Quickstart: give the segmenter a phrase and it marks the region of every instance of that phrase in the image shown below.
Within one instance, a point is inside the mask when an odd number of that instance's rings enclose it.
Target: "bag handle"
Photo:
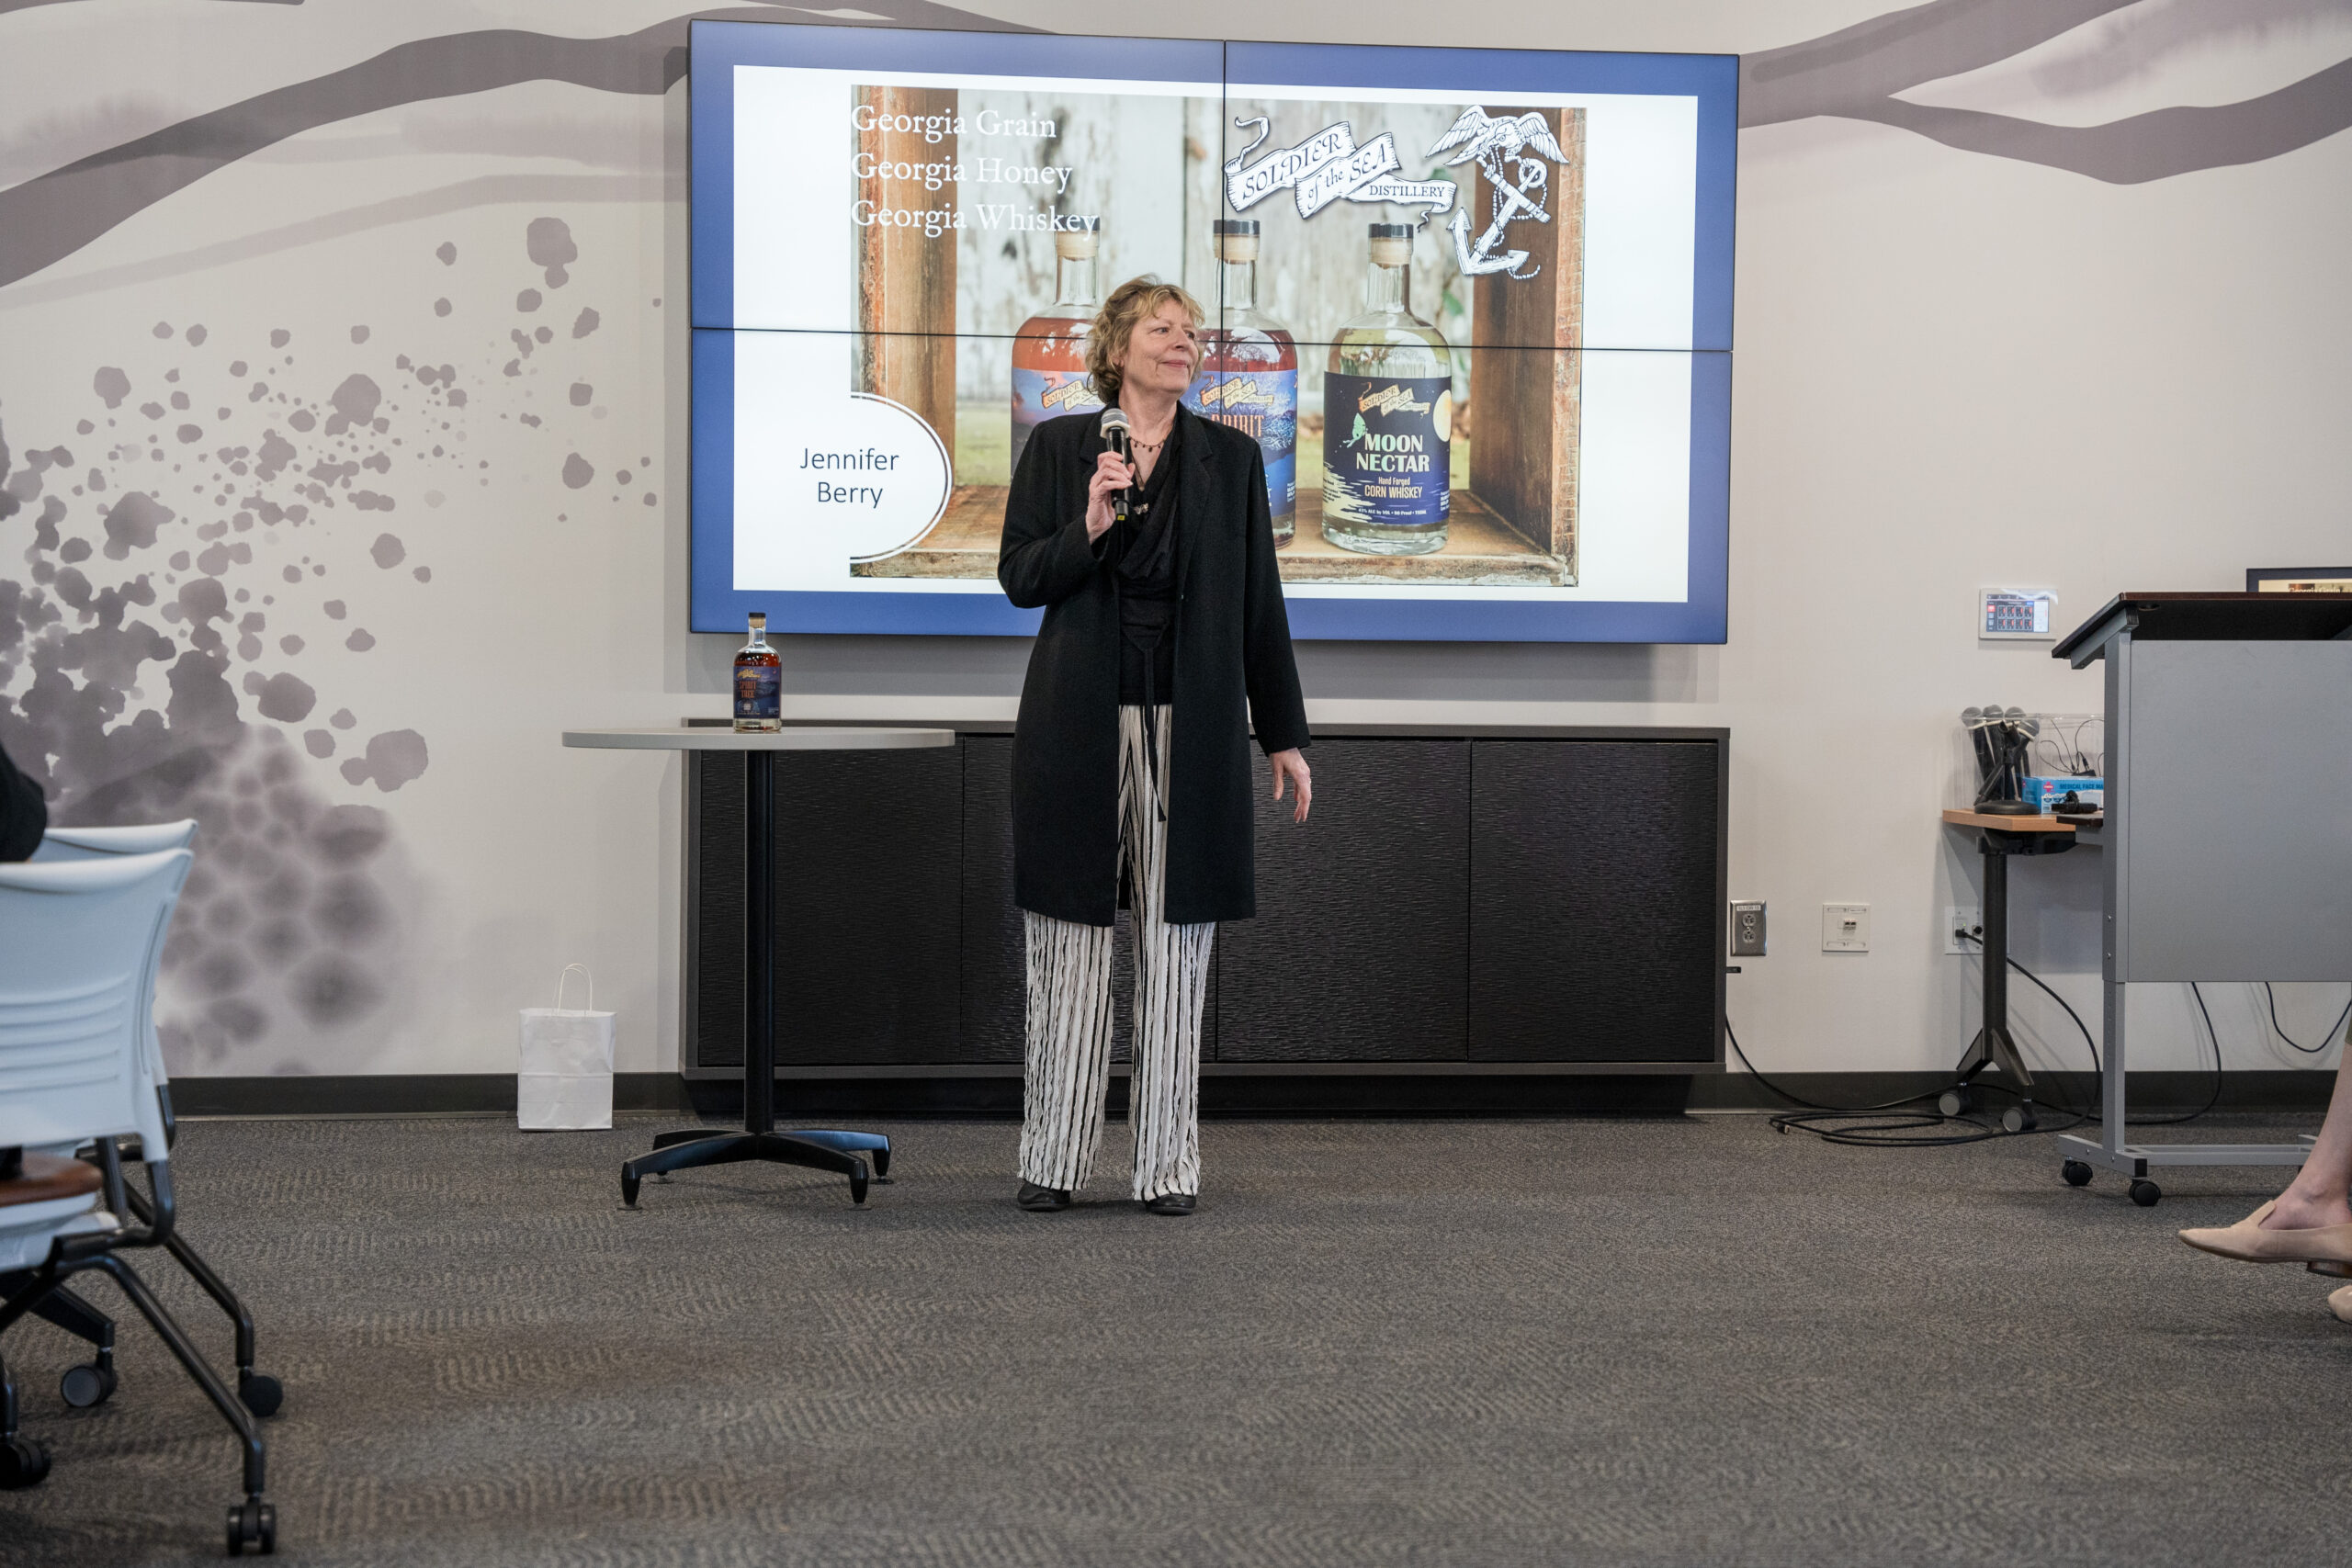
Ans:
[[[594,987],[593,972],[585,964],[573,963],[566,964],[560,974],[556,1010],[563,1010],[564,987],[571,972],[577,970],[586,976],[589,993],[587,1010],[594,1011]]]

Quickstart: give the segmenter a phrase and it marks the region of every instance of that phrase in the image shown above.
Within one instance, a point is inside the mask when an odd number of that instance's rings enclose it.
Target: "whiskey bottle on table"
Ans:
[[[1017,473],[1021,456],[1035,427],[1048,418],[1102,407],[1090,382],[1086,364],[1086,339],[1101,300],[1097,272],[1099,230],[1056,232],[1057,285],[1054,303],[1032,316],[1017,329],[1012,353],[1009,474]]]
[[[1442,550],[1449,535],[1453,355],[1441,332],[1411,312],[1409,292],[1411,224],[1371,224],[1365,311],[1342,325],[1330,350],[1324,382],[1324,537],[1345,549],[1373,555],[1408,556]]]
[[[764,613],[753,612],[749,616],[749,640],[734,659],[734,731],[749,733],[780,731],[781,659],[766,641]]]
[[[1258,307],[1257,284],[1260,225],[1256,220],[1216,220],[1213,226],[1218,261],[1220,319],[1204,334],[1202,367],[1184,400],[1195,412],[1244,432],[1258,442],[1264,460],[1273,535],[1278,548],[1293,542],[1295,519],[1298,359],[1295,338]]]

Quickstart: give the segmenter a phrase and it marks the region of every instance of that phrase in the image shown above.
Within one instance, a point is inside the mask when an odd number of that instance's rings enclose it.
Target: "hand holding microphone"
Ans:
[[[1091,480],[1085,521],[1091,542],[1101,538],[1114,523],[1126,517],[1135,474],[1130,459],[1128,418],[1124,411],[1114,407],[1104,411],[1100,426],[1109,446],[1099,456],[1096,470]]]

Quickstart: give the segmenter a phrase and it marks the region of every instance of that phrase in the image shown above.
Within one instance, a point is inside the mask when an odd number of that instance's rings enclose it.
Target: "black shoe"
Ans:
[[[1067,1209],[1072,1202],[1070,1190],[1044,1187],[1024,1179],[1021,1182],[1016,1197],[1016,1203],[1021,1209],[1037,1212],[1048,1212]]]
[[[1185,1216],[1194,1213],[1197,1195],[1187,1193],[1169,1193],[1145,1201],[1143,1205],[1146,1212],[1153,1214],[1170,1216]]]

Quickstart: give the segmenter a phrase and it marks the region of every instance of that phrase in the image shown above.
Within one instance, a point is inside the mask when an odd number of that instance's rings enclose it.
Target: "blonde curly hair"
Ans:
[[[1124,355],[1137,324],[1154,316],[1164,305],[1173,301],[1182,306],[1197,329],[1206,318],[1202,305],[1182,287],[1160,280],[1153,275],[1144,275],[1123,283],[1110,293],[1091,322],[1086,344],[1086,364],[1094,391],[1107,404],[1115,403],[1124,379],[1123,372],[1113,363],[1114,355]],[[1202,350],[1195,344],[1194,368],[1197,373]]]

